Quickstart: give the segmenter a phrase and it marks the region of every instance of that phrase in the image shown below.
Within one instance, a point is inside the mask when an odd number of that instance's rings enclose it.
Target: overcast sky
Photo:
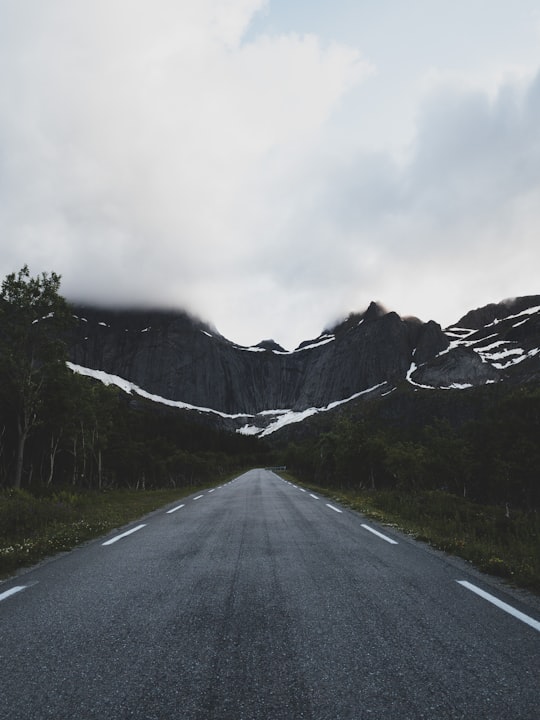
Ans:
[[[512,296],[540,293],[540,4],[533,0],[152,0],[0,0],[0,277],[28,263],[32,274],[54,271],[62,275],[62,293],[72,300],[186,308],[217,327],[228,338],[246,346],[271,337],[288,348],[319,334],[327,324],[376,300],[392,310],[448,325],[470,309]]]

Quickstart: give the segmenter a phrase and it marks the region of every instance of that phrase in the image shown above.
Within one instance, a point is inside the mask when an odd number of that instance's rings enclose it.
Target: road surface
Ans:
[[[254,470],[225,485],[192,496],[0,584],[0,719],[5,720],[134,720],[414,720],[418,719],[537,720],[540,716],[540,614],[534,598],[509,591],[458,560],[450,558],[316,494],[300,489],[266,470]]]

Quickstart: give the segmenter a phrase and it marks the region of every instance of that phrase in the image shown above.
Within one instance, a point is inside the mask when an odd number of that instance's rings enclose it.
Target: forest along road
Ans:
[[[509,591],[462,563],[436,552],[388,528],[381,527],[323,497],[290,484],[267,470],[254,470],[219,488],[194,495],[115,532],[0,584],[0,718],[12,720],[76,719],[147,720],[359,720],[364,718],[399,720],[461,718],[480,720],[538,720],[540,704],[539,674],[540,616],[535,598]]]

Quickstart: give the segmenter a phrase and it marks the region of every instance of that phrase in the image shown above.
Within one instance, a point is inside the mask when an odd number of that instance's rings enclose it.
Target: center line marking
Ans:
[[[9,590],[4,592],[0,594],[0,601],[2,601],[15,594],[25,589],[26,589],[27,586],[15,586]]]
[[[384,540],[389,543],[397,545],[399,543],[398,542],[394,540],[374,529],[368,526],[369,525],[362,524],[361,526],[365,529]]]
[[[200,499],[204,497],[203,495],[200,495],[194,498],[193,499],[194,501]]]
[[[169,514],[173,513],[182,508],[186,505],[182,504],[180,505],[175,507],[167,511],[166,510],[167,514]]]
[[[146,524],[142,524],[134,528],[114,537],[106,542],[102,543],[103,546],[108,546],[129,535],[138,531],[146,526]]]
[[[504,602],[474,585],[466,581],[455,581],[459,584],[478,595],[489,602],[527,624],[536,630],[540,632],[540,623],[529,616],[521,612]]]
[[[327,507],[328,507],[338,513],[342,513],[343,511],[337,508],[330,504],[326,503]]]

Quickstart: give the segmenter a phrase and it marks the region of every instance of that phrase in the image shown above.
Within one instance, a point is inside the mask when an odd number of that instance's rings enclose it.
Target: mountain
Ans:
[[[270,339],[249,348],[229,341],[210,326],[182,312],[147,310],[117,310],[74,306],[76,325],[69,342],[70,368],[151,400],[227,420],[228,426],[246,434],[267,435],[288,424],[356,400],[384,396],[406,383],[420,393],[438,389],[457,391],[497,383],[522,383],[540,380],[540,295],[518,298],[471,311],[446,330],[434,321],[424,323],[415,318],[403,318],[373,302],[364,313],[353,314],[315,339],[305,341],[292,351],[286,351]]]

